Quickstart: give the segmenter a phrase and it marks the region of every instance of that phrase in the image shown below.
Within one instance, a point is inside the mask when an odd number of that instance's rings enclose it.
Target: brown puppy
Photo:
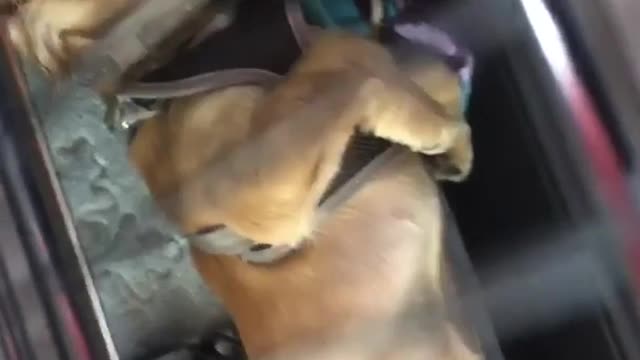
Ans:
[[[336,170],[348,136],[357,127],[428,154],[438,154],[457,173],[436,172],[434,176],[461,178],[468,173],[471,162],[469,131],[457,110],[457,88],[453,74],[432,67],[411,74],[411,78],[435,98],[430,100],[397,69],[383,48],[359,39],[337,35],[320,41],[283,84],[271,92],[257,87],[238,87],[175,101],[167,113],[143,126],[131,147],[131,157],[160,203],[186,234],[219,224],[263,244],[296,244],[306,237],[313,243],[297,255],[273,267],[253,267],[231,257],[215,256],[193,250],[194,261],[206,282],[223,299],[238,326],[251,358],[272,356],[289,359],[475,359],[444,316],[434,319],[417,318],[422,325],[406,329],[404,313],[415,306],[432,314],[444,314],[446,307],[441,292],[441,244],[442,218],[433,180],[423,169],[416,155],[406,152],[395,157],[350,200],[318,228],[313,220],[314,207]],[[21,8],[11,27],[12,36],[22,55],[39,63],[54,76],[63,71],[73,57],[130,5],[131,0],[32,0]]]
[[[442,215],[434,178],[425,171],[417,153],[401,149],[346,203],[320,225],[313,221],[318,202],[338,168],[347,140],[356,128],[401,143],[416,151],[441,156],[446,169],[457,169],[453,174],[435,171],[434,176],[462,178],[470,171],[472,156],[469,130],[460,112],[456,75],[436,65],[401,73],[385,49],[367,40],[343,34],[328,33],[320,37],[283,82],[270,91],[256,87],[237,87],[175,101],[163,116],[143,124],[131,145],[131,156],[158,202],[186,234],[223,227],[261,244],[297,244],[305,238],[312,240],[298,253],[273,266],[251,266],[234,257],[218,256],[194,249],[192,258],[207,284],[219,295],[232,315],[251,358],[303,359],[476,359],[480,357],[469,350],[446,317],[447,307],[442,294]]]
[[[224,226],[240,236],[264,244],[295,246],[313,233],[315,211],[320,199],[337,171],[347,142],[356,128],[393,141],[425,154],[451,154],[451,167],[458,169],[454,177],[467,175],[471,165],[469,129],[457,107],[446,107],[431,97],[396,68],[390,54],[381,46],[367,40],[343,34],[327,34],[319,39],[292,70],[287,80],[263,96],[260,90],[249,88],[232,88],[223,95],[210,94],[175,101],[163,117],[149,122],[141,128],[131,148],[133,161],[139,167],[151,190],[170,216],[187,235],[207,228]],[[243,92],[247,98],[240,106],[224,101],[225,96],[237,98],[236,92]]]

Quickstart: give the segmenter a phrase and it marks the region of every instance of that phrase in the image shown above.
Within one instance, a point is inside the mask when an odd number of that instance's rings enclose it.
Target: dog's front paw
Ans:
[[[435,176],[439,179],[458,181],[464,179],[470,172],[473,158],[470,127],[458,109],[460,104],[456,101],[440,102],[444,96],[435,99],[426,92],[424,86],[417,86],[413,81],[405,80],[399,77],[382,80],[376,79],[369,81],[366,94],[364,122],[360,124],[359,129],[398,144],[404,145],[413,151],[426,155],[433,166]]]
[[[473,152],[470,128],[466,122],[461,121],[454,124],[459,125],[452,135],[443,142],[447,147],[442,151],[437,153],[431,154],[424,152],[427,156],[426,160],[430,167],[436,179],[458,182],[466,179],[471,171],[473,162]]]
[[[412,122],[406,122],[389,126],[383,124],[376,129],[375,135],[405,146],[414,151],[425,155],[435,177],[440,180],[460,181],[466,178],[471,171],[473,159],[473,153],[470,126],[463,120],[449,119],[433,115],[431,116],[411,117]]]

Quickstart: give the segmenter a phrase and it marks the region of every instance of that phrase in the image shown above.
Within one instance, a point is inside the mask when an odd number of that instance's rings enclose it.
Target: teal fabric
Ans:
[[[387,20],[396,16],[398,11],[396,7],[396,3],[392,0],[388,0],[384,2],[384,19]]]
[[[354,32],[365,35],[369,33],[369,24],[362,18],[358,9],[352,1],[336,0],[325,0],[324,3],[328,11],[332,16],[337,24],[342,27]]]
[[[308,23],[325,28],[340,28],[365,36],[372,35],[372,28],[369,23],[368,19],[362,17],[355,3],[351,0],[300,0],[304,15]],[[460,82],[460,87],[463,111],[466,111],[471,93],[471,82],[470,78],[461,77]],[[389,20],[396,16],[398,11],[394,0],[384,0],[384,21]]]
[[[355,3],[350,0],[301,0],[302,9],[305,17],[310,24],[326,28],[334,28],[339,27],[361,35],[372,35],[372,29],[368,20],[362,17]],[[396,12],[395,3],[391,0],[386,0],[384,3],[384,19],[395,16]]]
[[[328,28],[332,28],[336,26],[336,25],[333,21],[322,0],[302,0],[301,4],[303,11],[305,17],[310,24]]]

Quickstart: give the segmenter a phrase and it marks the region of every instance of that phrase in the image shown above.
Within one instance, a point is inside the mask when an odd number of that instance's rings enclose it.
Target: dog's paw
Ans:
[[[413,151],[425,155],[435,177],[440,180],[460,181],[467,177],[471,170],[473,159],[473,153],[471,139],[471,131],[469,126],[464,120],[444,120],[432,121],[428,117],[422,119],[423,125],[419,121],[378,128],[375,135],[405,146]]]
[[[447,139],[444,143],[447,147],[439,150],[445,150],[430,154],[427,152],[422,152],[427,155],[426,160],[430,167],[436,179],[459,182],[467,178],[472,169],[473,159],[473,152],[470,128],[466,122],[458,122],[459,127],[454,131],[455,135]]]
[[[460,180],[466,177],[470,170],[473,156],[471,143],[470,128],[457,108],[439,102],[411,81],[404,81],[399,76],[394,79],[387,80],[373,79],[366,84],[366,99],[362,101],[366,106],[364,121],[359,125],[359,129],[398,144],[404,145],[413,151],[426,155],[434,165],[434,170],[437,178],[449,180]]]

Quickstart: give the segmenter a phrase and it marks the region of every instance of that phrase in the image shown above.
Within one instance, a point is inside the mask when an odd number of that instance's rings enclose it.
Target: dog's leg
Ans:
[[[295,245],[311,232],[315,207],[339,166],[342,153],[350,137],[356,122],[352,108],[355,95],[363,84],[359,78],[342,82],[326,82],[327,77],[337,77],[342,74],[319,74],[289,79],[265,99],[256,110],[252,119],[252,136],[235,149],[203,170],[184,185],[177,196],[164,202],[164,206],[183,227],[185,232],[193,232],[209,224],[212,218],[211,203],[217,204],[219,221],[244,236],[260,243]]]
[[[399,144],[405,145],[415,151],[438,157],[441,164],[434,169],[437,177],[455,180],[464,178],[470,170],[472,161],[470,130],[464,119],[461,106],[461,96],[458,77],[444,64],[436,62],[414,65],[409,69],[399,69],[389,51],[381,45],[366,39],[343,33],[323,33],[309,49],[305,57],[294,69],[293,74],[333,70],[345,73],[360,73],[362,77],[368,79],[367,84],[361,89],[362,99],[355,105],[361,116],[360,129]]]
[[[240,236],[261,244],[296,246],[313,232],[315,210],[322,195],[337,172],[349,138],[357,127],[429,154],[446,154],[469,131],[465,122],[452,120],[441,107],[405,75],[398,71],[385,49],[370,41],[346,35],[330,35],[320,40],[301,60],[287,78],[261,100],[247,122],[250,128],[246,138],[220,156],[201,167],[180,185],[178,191],[156,199],[186,234],[193,234],[212,226],[224,225]]]
[[[385,82],[381,81],[370,89],[370,98],[366,119],[361,125],[361,129],[375,135],[407,146],[414,151],[431,156],[435,159],[434,174],[437,178],[457,181],[465,178],[471,170],[473,155],[471,143],[471,131],[463,116],[455,106],[451,107],[444,103],[438,102],[414,82],[403,78],[404,75],[389,79]]]
[[[436,62],[431,62],[423,64],[414,64],[402,70],[424,92],[428,94],[438,103],[442,106],[452,121],[464,122],[464,95],[460,83],[459,75],[451,70],[447,64]],[[428,162],[432,167],[432,173],[438,179],[457,181],[463,180],[470,171],[473,160],[473,155],[471,135],[467,128],[453,144],[449,150],[443,154],[427,157]]]

